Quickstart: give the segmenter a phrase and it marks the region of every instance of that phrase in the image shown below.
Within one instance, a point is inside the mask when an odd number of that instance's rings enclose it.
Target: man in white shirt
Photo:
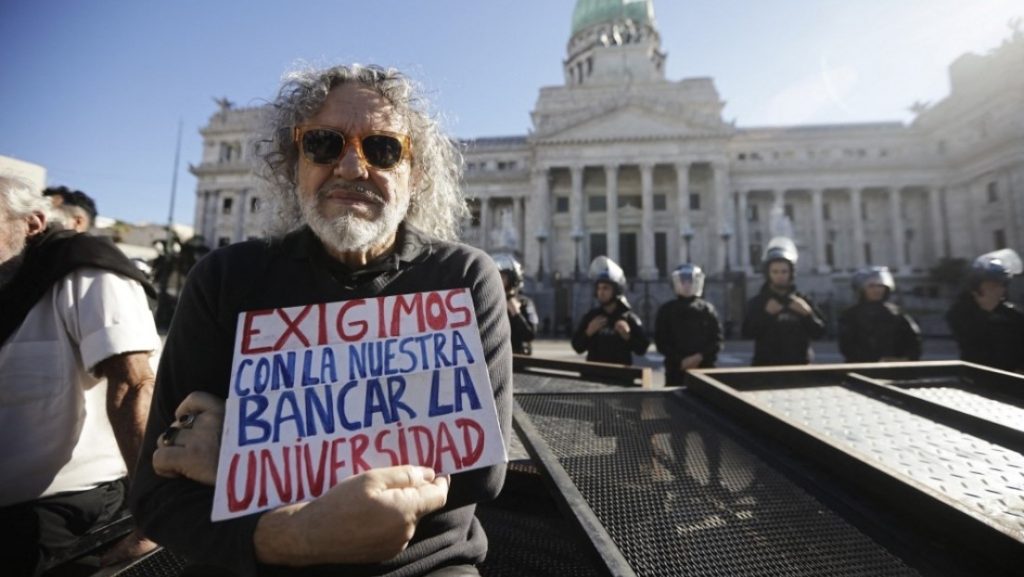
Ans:
[[[128,477],[134,469],[147,418],[154,378],[150,358],[161,346],[147,302],[145,278],[109,241],[48,224],[52,203],[21,180],[0,176],[0,437],[6,441],[0,446],[0,520],[9,536],[0,541],[4,569],[16,575],[38,574],[54,563],[81,535],[121,515]],[[117,546],[110,562],[151,549],[154,545],[133,535]]]

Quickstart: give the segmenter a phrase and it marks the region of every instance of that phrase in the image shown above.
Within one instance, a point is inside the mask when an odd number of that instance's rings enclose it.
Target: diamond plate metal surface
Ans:
[[[898,387],[898,389],[936,404],[941,405],[1018,430],[1024,431],[1024,409],[995,400],[960,388],[944,387]]]
[[[907,481],[922,485],[966,507],[1024,540],[1024,456],[1021,452],[997,445],[867,396],[841,386],[822,386],[745,392],[741,394],[775,413],[827,437],[848,452],[874,462]]]
[[[517,395],[517,400],[636,574],[646,576],[855,576],[864,577],[918,575],[898,558],[749,451],[734,442],[679,399],[667,394]]]

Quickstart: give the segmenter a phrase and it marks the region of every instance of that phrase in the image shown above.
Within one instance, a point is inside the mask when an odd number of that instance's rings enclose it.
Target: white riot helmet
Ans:
[[[771,238],[762,256],[762,265],[764,274],[767,275],[770,263],[778,261],[783,261],[789,263],[794,277],[798,258],[798,252],[794,242],[790,238],[781,236]]]
[[[503,252],[502,254],[492,255],[492,259],[495,263],[500,273],[506,274],[509,279],[509,291],[517,292],[522,289],[524,280],[523,267],[512,255]]]
[[[851,279],[853,288],[858,296],[862,295],[864,289],[870,284],[879,284],[885,286],[887,290],[886,298],[895,290],[895,285],[894,278],[887,266],[870,266],[861,269],[856,272]]]
[[[1019,255],[1012,249],[1007,248],[983,254],[975,259],[969,272],[969,284],[973,290],[983,281],[989,280],[1007,284],[1013,276],[1021,273],[1024,266]]]
[[[698,297],[702,296],[703,289],[706,275],[700,267],[693,264],[687,263],[679,266],[671,273],[672,284],[674,291],[678,296],[687,298],[692,297]]]
[[[627,279],[621,267],[607,256],[599,256],[594,259],[590,265],[589,270],[589,277],[594,283],[605,282],[611,284],[615,287],[615,295],[619,296],[623,295],[626,289]]]

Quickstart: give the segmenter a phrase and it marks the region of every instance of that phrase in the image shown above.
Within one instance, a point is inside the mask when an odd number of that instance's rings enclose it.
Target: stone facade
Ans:
[[[652,318],[658,304],[671,296],[665,277],[678,263],[692,261],[713,275],[707,291],[728,319],[738,322],[743,300],[760,286],[759,258],[772,235],[791,234],[801,253],[798,269],[800,288],[837,307],[850,299],[849,274],[867,264],[890,266],[902,290],[914,289],[926,309],[928,295],[945,297],[928,281],[928,270],[944,258],[965,258],[1006,246],[1020,250],[1024,234],[1024,36],[1018,31],[986,56],[965,55],[950,65],[951,93],[935,105],[918,107],[912,123],[873,123],[759,128],[736,126],[721,119],[723,103],[711,78],[667,79],[650,0],[638,19],[636,2],[627,2],[630,12],[609,10],[613,2],[579,1],[564,63],[565,85],[540,88],[530,135],[465,141],[465,187],[474,215],[464,228],[463,240],[492,252],[513,251],[524,264],[541,316],[552,330],[577,318],[589,305],[589,290],[581,279],[591,259],[604,253],[621,264],[632,281],[631,296],[642,316]],[[195,230],[216,245],[258,235],[258,187],[245,158],[263,110],[224,106],[202,131],[205,141],[203,164],[191,169],[199,178]],[[594,20],[596,3],[607,18]]]

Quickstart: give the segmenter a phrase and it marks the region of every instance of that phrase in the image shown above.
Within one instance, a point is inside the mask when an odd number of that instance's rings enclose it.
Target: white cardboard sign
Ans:
[[[467,288],[455,289],[240,313],[226,410],[212,517],[213,522],[316,498],[347,477],[373,468],[407,464],[426,466],[443,475],[507,462],[472,300]]]

